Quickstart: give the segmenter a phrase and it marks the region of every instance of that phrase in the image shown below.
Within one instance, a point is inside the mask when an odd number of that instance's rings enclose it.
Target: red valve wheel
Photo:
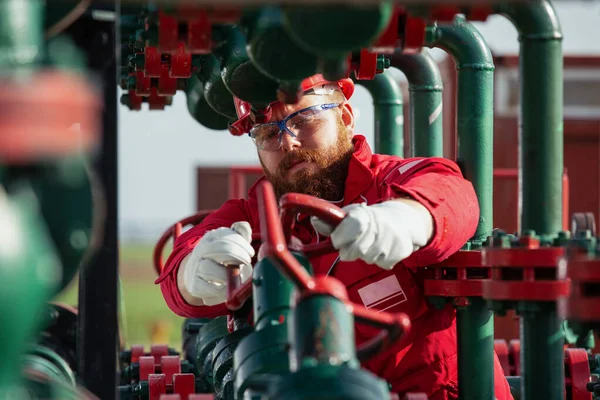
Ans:
[[[170,385],[173,383],[173,375],[181,373],[181,361],[179,356],[162,356],[160,359],[161,373],[165,375],[166,379],[166,383]]]
[[[588,354],[585,349],[581,349],[567,348],[565,351],[565,368],[566,398],[573,400],[592,400],[592,393],[587,391],[587,385],[591,380],[591,374],[589,366]]]
[[[190,373],[180,374],[182,373],[178,373],[173,375],[172,381],[173,383],[173,393],[179,394],[182,399],[187,399],[189,395],[194,394],[195,392],[195,378],[194,374]]]
[[[150,375],[155,373],[155,362],[154,357],[150,356],[140,356],[139,359],[139,381],[147,381]]]
[[[500,339],[495,339],[494,342],[494,350],[499,359],[501,365],[505,376],[510,376],[509,350],[506,340]]]
[[[149,395],[148,400],[160,400],[161,396],[167,393],[166,379],[164,374],[150,374],[148,378]]]
[[[191,77],[192,73],[192,57],[191,53],[187,50],[184,43],[180,42],[177,46],[176,50],[172,53],[170,60],[170,78],[187,78]]]
[[[175,240],[181,233],[184,226],[190,225],[194,226],[200,224],[213,210],[201,211],[178,222],[165,231],[158,241],[154,249],[153,257],[155,270],[159,276],[160,275],[164,266],[162,255],[166,244],[172,236]]]
[[[142,345],[132,345],[131,348],[131,352],[130,363],[138,362],[140,357],[144,356],[145,352],[144,346]]]
[[[147,46],[144,50],[144,75],[147,77],[157,78],[161,76],[162,68],[162,64],[161,55],[155,47],[151,47]]]
[[[269,256],[275,259],[280,272],[293,282],[299,291],[296,301],[301,301],[306,298],[315,295],[322,294],[334,297],[345,303],[352,310],[356,323],[370,325],[382,330],[379,334],[357,348],[357,358],[361,361],[365,361],[396,341],[410,329],[410,319],[403,313],[392,314],[382,311],[376,312],[349,301],[345,286],[337,279],[325,276],[311,277],[289,250],[287,245],[290,241],[292,227],[298,213],[304,213],[315,216],[334,227],[338,225],[346,215],[343,210],[324,200],[315,197],[294,193],[289,193],[282,197],[280,203],[282,210],[281,220],[279,217],[276,199],[272,183],[263,180],[257,187],[259,210],[260,230],[263,241],[258,257]],[[231,310],[240,305],[231,301],[240,299],[234,294],[228,297],[226,305]]]
[[[516,339],[509,340],[509,361],[511,368],[511,372],[508,376],[520,376],[520,340]]]

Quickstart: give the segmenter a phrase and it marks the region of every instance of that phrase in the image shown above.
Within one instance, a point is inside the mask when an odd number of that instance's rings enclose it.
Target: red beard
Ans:
[[[346,178],[348,173],[348,166],[354,150],[353,144],[344,133],[347,129],[340,121],[341,129],[336,144],[325,150],[316,150],[300,149],[287,153],[279,164],[275,173],[270,173],[261,160],[261,164],[268,180],[272,183],[278,200],[284,193],[300,193],[314,196],[331,201],[343,199]],[[314,172],[306,169],[296,172],[292,178],[285,178],[287,172],[290,167],[301,160],[313,163],[319,168]]]

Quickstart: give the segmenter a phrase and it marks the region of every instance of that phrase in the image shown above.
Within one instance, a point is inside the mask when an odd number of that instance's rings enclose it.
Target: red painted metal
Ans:
[[[145,350],[143,345],[132,345],[131,348],[131,352],[130,363],[138,362],[140,357],[145,355]]]
[[[150,374],[148,377],[149,396],[148,399],[151,400],[160,400],[161,396],[167,393],[166,378],[164,374]]]
[[[564,247],[541,247],[538,239],[531,237],[522,237],[520,240],[523,247],[506,249],[502,248],[485,248],[483,252],[484,263],[491,265],[492,276],[491,280],[483,280],[483,297],[490,300],[514,300],[547,301],[558,300],[570,294],[570,282],[558,276],[556,271],[559,261],[564,254]],[[548,279],[547,272],[542,279],[538,275],[541,270],[555,270],[552,279]],[[521,276],[514,277],[517,271]]]
[[[173,382],[173,375],[181,373],[181,361],[179,356],[162,356],[160,359],[160,367],[161,373],[165,376],[166,384],[171,385]]]
[[[588,354],[585,349],[579,349],[567,348],[565,351],[565,376],[566,398],[572,400],[592,400],[592,393],[587,390],[587,385],[591,380],[591,374],[589,366]]]
[[[189,395],[195,393],[195,375],[192,373],[178,373],[173,375],[172,381],[173,383],[173,393],[179,394],[182,399],[187,399]]]
[[[520,339],[513,339],[509,341],[509,359],[511,370],[510,376],[520,376]]]
[[[586,322],[595,322],[600,320],[600,295],[594,290],[589,290],[590,285],[596,285],[600,284],[600,258],[595,257],[582,252],[575,252],[560,263],[566,263],[567,269],[567,276],[571,282],[571,295],[567,298],[561,300],[559,304],[561,314],[567,319]]]
[[[147,381],[149,376],[150,375],[155,373],[155,361],[153,356],[140,356],[139,359],[139,381]]]

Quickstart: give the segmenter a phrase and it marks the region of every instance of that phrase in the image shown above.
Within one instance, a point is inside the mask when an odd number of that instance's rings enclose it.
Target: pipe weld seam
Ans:
[[[495,67],[494,64],[489,64],[469,63],[462,63],[464,64],[459,64],[456,66],[456,70],[467,69],[469,69],[477,71],[494,71]]]

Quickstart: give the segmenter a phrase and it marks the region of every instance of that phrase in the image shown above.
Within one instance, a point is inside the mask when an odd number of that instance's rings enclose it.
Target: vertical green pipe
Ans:
[[[375,150],[377,153],[390,155],[403,156],[404,151],[403,112],[403,99],[401,90],[397,82],[394,80],[389,71],[385,71],[382,73],[378,74],[371,80],[358,80],[355,82],[366,88],[373,98],[375,127],[374,131],[375,145]]]
[[[458,73],[457,107],[458,161],[462,165],[465,177],[473,183],[479,201],[480,217],[476,232],[471,241],[476,245],[481,243],[492,231],[493,130],[493,99],[494,67],[491,53],[482,35],[461,16],[457,16],[451,24],[434,25],[428,29],[427,46],[441,48],[453,56]],[[460,399],[465,400],[494,399],[494,391],[493,314],[481,298],[470,298],[468,306],[459,306],[457,312],[457,327],[459,382]]]
[[[31,67],[42,58],[44,41],[44,0],[1,0],[0,5],[0,73],[15,73],[19,67]]]
[[[525,230],[533,230],[539,235],[553,235],[562,229],[562,186],[563,164],[563,74],[562,34],[558,16],[549,1],[536,1],[531,3],[515,4],[498,6],[499,11],[513,23],[519,32],[520,50],[519,64],[521,109],[520,114],[520,171],[522,175],[522,196],[521,232]]]
[[[403,72],[409,82],[410,104],[410,131],[411,157],[443,157],[443,100],[442,96],[443,84],[441,74],[438,66],[427,50],[423,49],[420,53],[412,54],[395,53],[391,59],[391,65]]]
[[[540,0],[530,3],[498,5],[496,11],[508,18],[518,30],[520,45],[519,71],[520,77],[520,163],[519,167],[522,198],[521,231],[532,230],[542,237],[554,235],[561,230],[562,210],[563,136],[563,76],[562,33],[557,14],[550,2]],[[525,312],[521,318],[521,358],[523,375],[521,391],[524,399],[539,399],[554,400],[563,399],[564,393],[563,336],[561,332],[562,320],[557,316],[556,302],[530,304],[533,311]]]

